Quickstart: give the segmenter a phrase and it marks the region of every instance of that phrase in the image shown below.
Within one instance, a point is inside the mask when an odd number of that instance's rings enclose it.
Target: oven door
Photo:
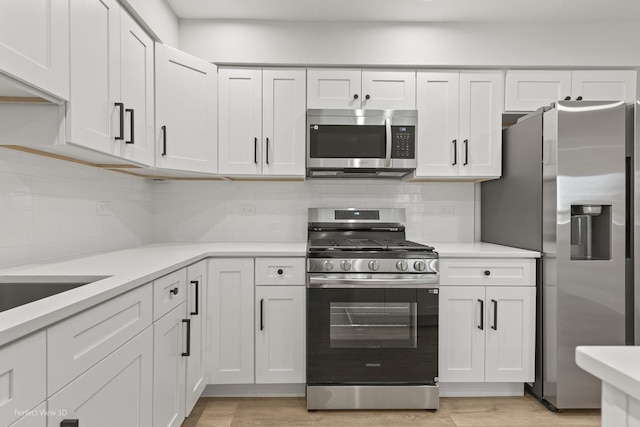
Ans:
[[[350,284],[343,287],[323,286],[317,282],[307,287],[307,384],[431,384],[437,382],[438,368],[438,287],[425,287],[413,288],[402,285],[395,289],[393,285],[369,287],[365,284]]]

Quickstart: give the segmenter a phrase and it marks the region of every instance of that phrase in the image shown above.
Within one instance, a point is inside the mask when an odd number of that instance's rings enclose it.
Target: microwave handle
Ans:
[[[391,164],[392,139],[391,121],[391,118],[385,118],[386,134],[386,151],[385,166],[390,168]]]

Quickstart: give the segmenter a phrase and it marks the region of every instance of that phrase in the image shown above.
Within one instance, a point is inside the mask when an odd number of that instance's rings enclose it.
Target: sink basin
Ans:
[[[110,276],[0,276],[0,312],[4,311],[63,292],[101,280]]]

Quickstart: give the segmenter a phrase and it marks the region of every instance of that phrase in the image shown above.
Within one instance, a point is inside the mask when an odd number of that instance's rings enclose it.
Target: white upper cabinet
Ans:
[[[69,100],[69,0],[2,0],[0,4],[0,16],[2,20],[0,27],[0,71],[34,87],[64,100]]]
[[[156,43],[156,164],[158,168],[210,173],[217,173],[217,67],[210,63],[164,45]]]
[[[377,70],[308,68],[307,73],[307,108],[321,109],[397,109],[412,110],[416,108],[416,75],[415,71],[397,71]]]
[[[71,143],[147,165],[153,165],[153,143],[151,128],[153,121],[153,42],[115,0],[89,0],[80,2],[72,2],[70,9],[70,67],[71,71],[70,88],[70,101],[67,108],[67,139]]]
[[[462,177],[466,179],[486,179],[499,177],[501,173],[501,123],[503,87],[503,77],[501,71],[457,71],[443,72],[419,71],[417,75],[417,100],[418,118],[417,177],[443,178]]]
[[[506,74],[505,97],[505,111],[534,111],[540,107],[547,106],[558,100],[572,100],[601,101],[622,100],[633,102],[636,98],[636,72],[632,70],[509,70]]]
[[[305,176],[305,122],[306,118],[305,95],[305,69],[257,68],[219,68],[219,174],[229,175]]]

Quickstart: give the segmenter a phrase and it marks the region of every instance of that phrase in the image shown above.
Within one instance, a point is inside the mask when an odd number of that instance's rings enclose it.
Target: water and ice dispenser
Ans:
[[[611,260],[611,234],[612,228],[611,205],[581,204],[583,205],[571,205],[571,260]]]

